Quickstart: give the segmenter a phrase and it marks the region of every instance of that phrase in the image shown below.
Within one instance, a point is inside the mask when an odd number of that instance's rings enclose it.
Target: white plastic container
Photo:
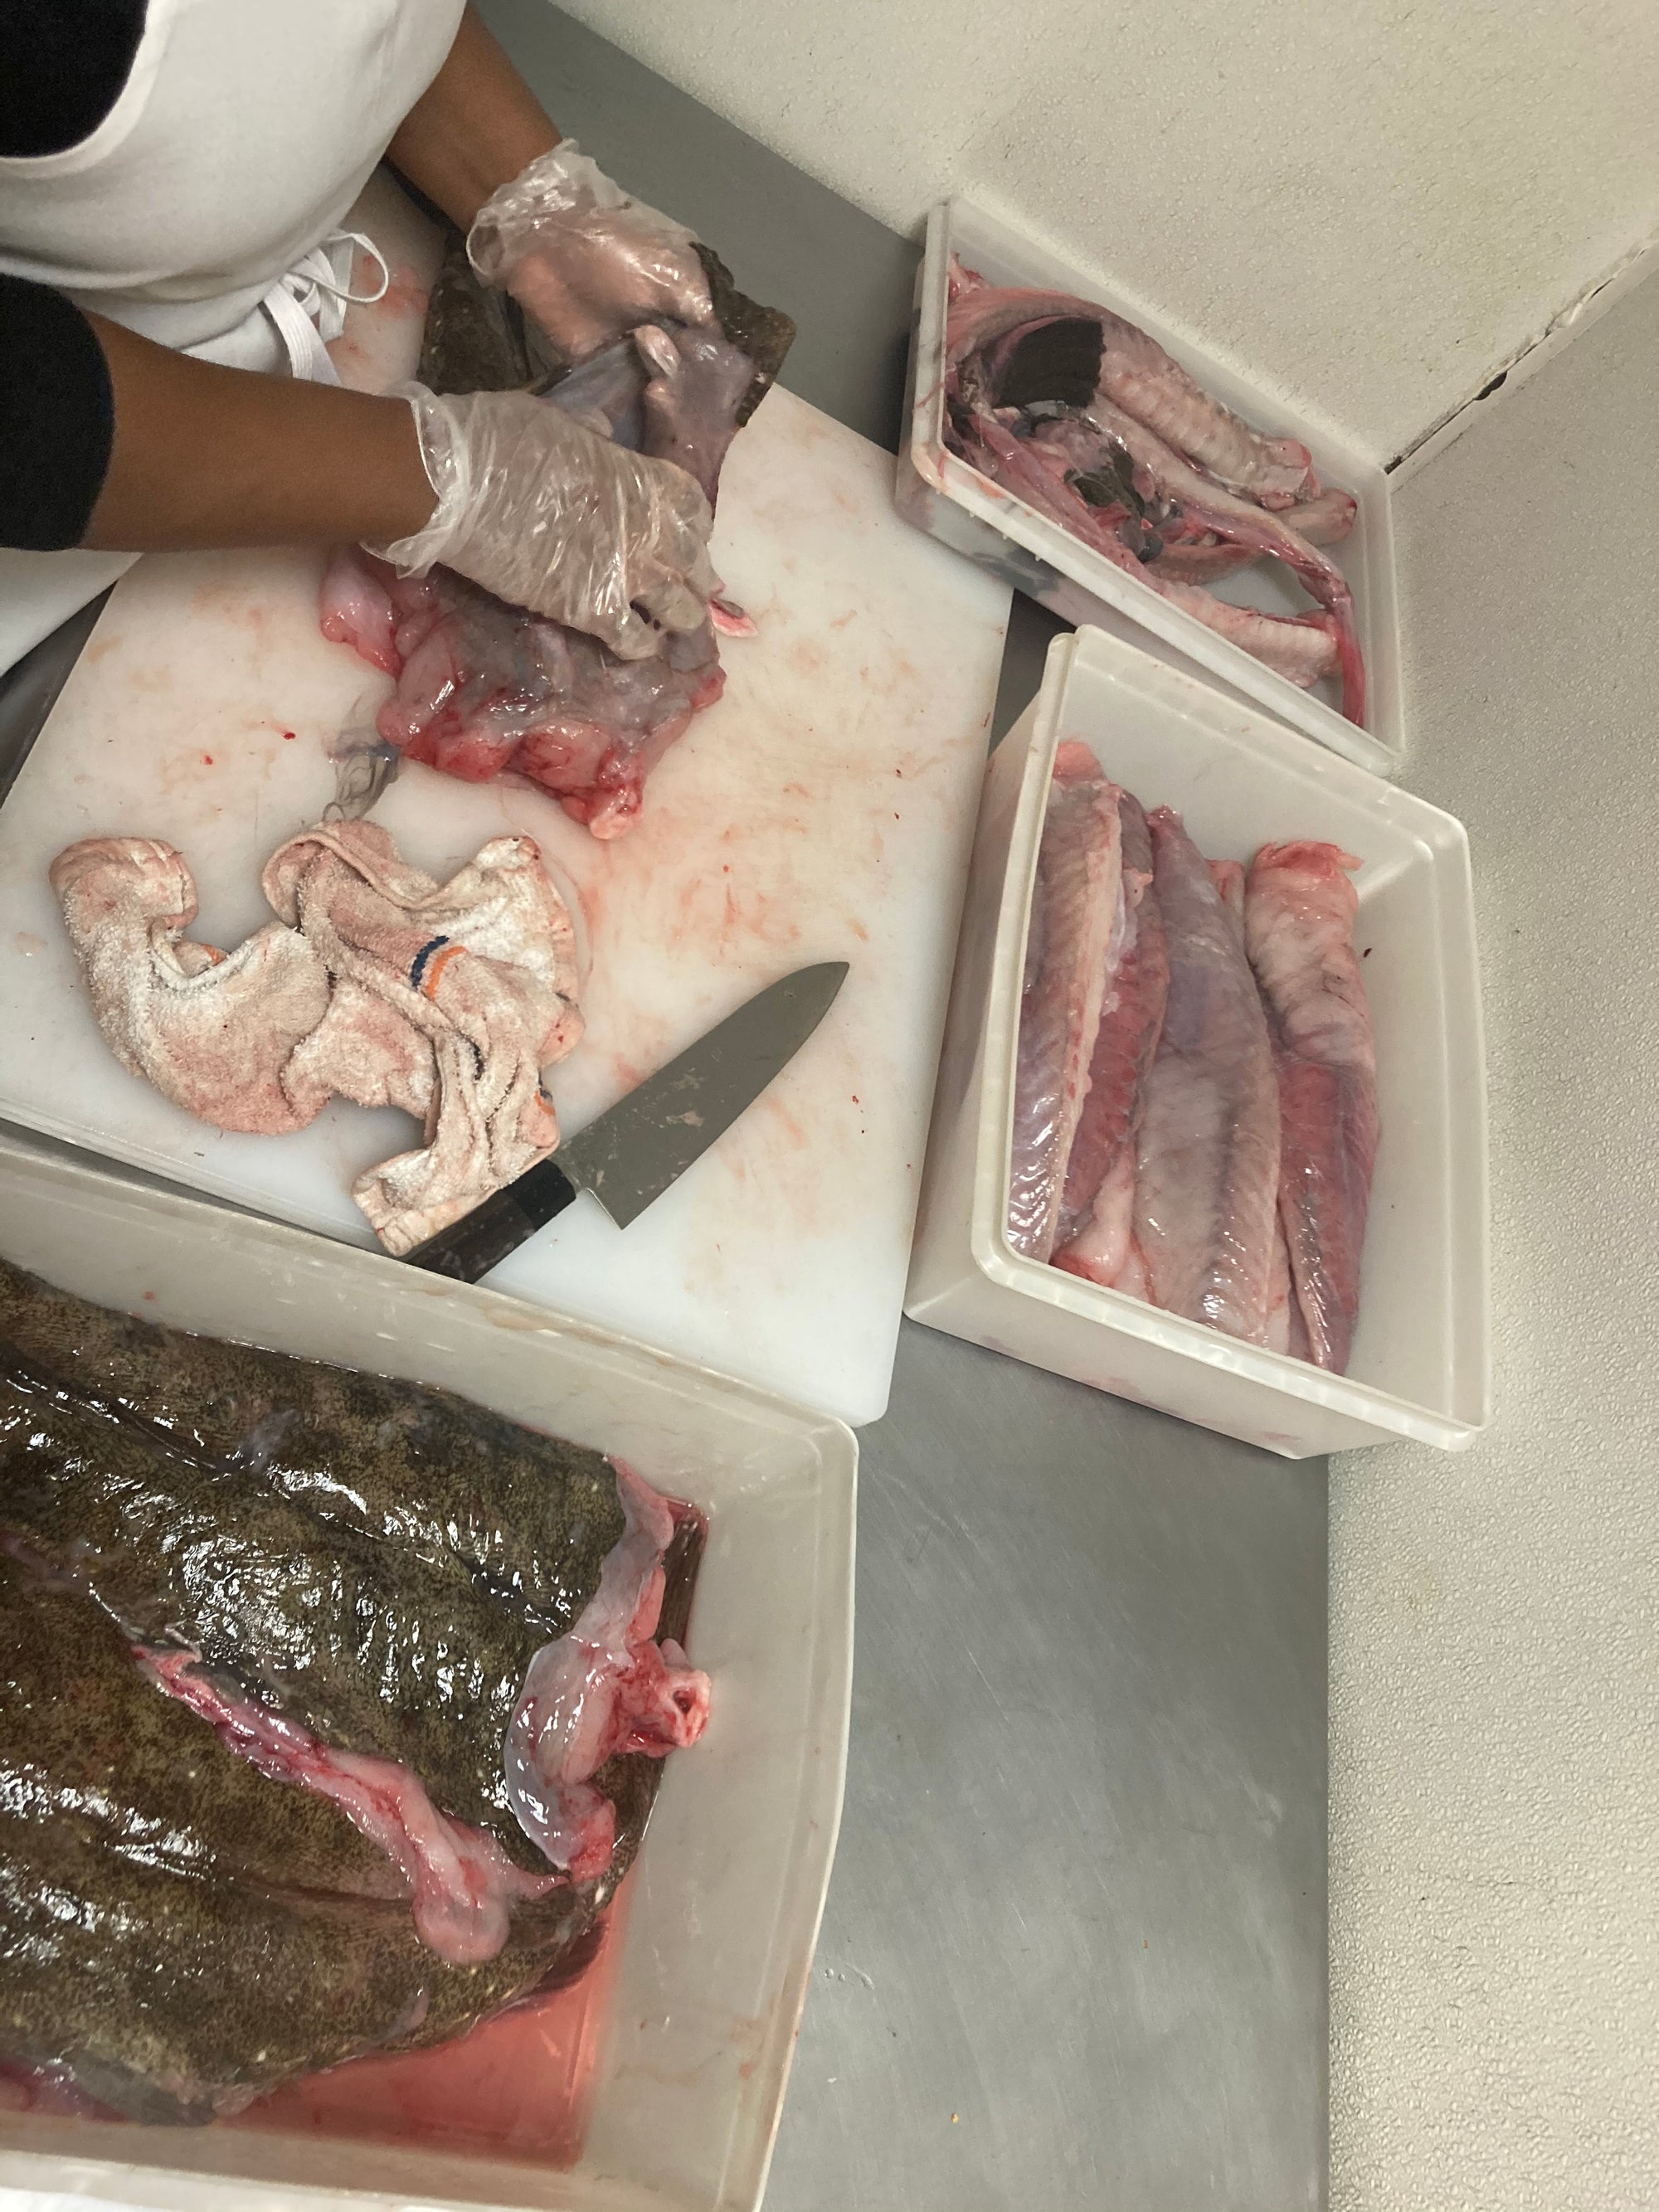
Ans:
[[[1405,1437],[1449,1449],[1463,1447],[1488,1419],[1487,1163],[1482,1030],[1468,841],[1456,820],[1304,741],[1268,718],[1097,629],[1054,639],[1040,696],[992,758],[980,819],[935,1105],[906,1311],[928,1325],[1293,1458]],[[1376,1036],[1382,1130],[1365,1245],[1359,1324],[1346,1376],[1250,1346],[1015,1253],[1006,1238],[1015,1062],[1024,948],[1040,837],[1056,747],[1062,737],[1086,742],[1107,772],[1146,806],[1173,805],[1206,856],[1248,861],[1263,842],[1302,837],[1334,841],[1360,858],[1357,932]]]
[[[1383,775],[1395,773],[1403,757],[1400,654],[1392,524],[1387,476],[1376,464],[1090,271],[1060,259],[960,199],[934,208],[919,277],[903,443],[898,461],[896,503],[908,520],[1070,621],[1130,636],[1155,656],[1204,669],[1213,680],[1348,759]],[[1304,692],[951,453],[944,443],[944,349],[951,261],[955,255],[994,284],[1060,289],[1116,312],[1152,335],[1218,399],[1264,431],[1295,436],[1308,447],[1322,479],[1354,493],[1359,504],[1354,530],[1344,544],[1326,549],[1350,581],[1368,676],[1367,719],[1363,729],[1340,714],[1330,684]],[[1305,613],[1311,604],[1279,564],[1261,561],[1216,586],[1218,596],[1273,614]]]
[[[714,1678],[714,1711],[701,1744],[671,1758],[634,1875],[584,2154],[562,2172],[450,2154],[209,2127],[161,2129],[0,2113],[0,2185],[189,2212],[318,2212],[323,2208],[477,2203],[589,2212],[741,2212],[760,2202],[834,1850],[842,1799],[851,1662],[855,1441],[844,1425],[590,1328],[292,1230],[133,1184],[0,1139],[0,1252],[82,1295],[188,1328],[447,1387],[518,1419],[627,1458],[658,1486],[696,1502],[711,1515],[689,1638],[692,1657]]]

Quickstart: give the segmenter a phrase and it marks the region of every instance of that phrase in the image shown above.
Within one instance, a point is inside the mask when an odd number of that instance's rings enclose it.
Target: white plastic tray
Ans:
[[[1054,640],[1040,696],[992,758],[980,820],[935,1106],[906,1311],[927,1324],[1293,1458],[1403,1437],[1451,1449],[1465,1445],[1488,1419],[1487,1153],[1481,1013],[1467,836],[1456,820],[1304,741],[1263,714],[1095,629]],[[1346,1376],[1255,1347],[1016,1254],[1006,1239],[1014,1068],[1025,937],[1053,758],[1061,737],[1085,741],[1108,773],[1148,806],[1173,805],[1206,856],[1248,860],[1264,841],[1328,838],[1360,857],[1357,933],[1376,1035],[1382,1130],[1365,1245],[1359,1324]]]
[[[918,288],[904,436],[897,468],[897,505],[908,519],[1068,620],[1128,635],[1157,657],[1203,668],[1213,681],[1359,765],[1385,776],[1397,771],[1403,755],[1400,654],[1392,525],[1387,477],[1376,465],[1096,275],[1056,257],[960,199],[933,210]],[[973,469],[944,446],[944,349],[950,264],[955,254],[994,284],[1059,289],[1098,303],[1141,326],[1185,366],[1213,396],[1258,427],[1304,441],[1322,479],[1353,492],[1359,503],[1354,531],[1343,544],[1327,549],[1350,581],[1368,674],[1368,716],[1363,729],[1340,714],[1329,685],[1304,692]],[[1306,611],[1310,603],[1280,568],[1264,561],[1220,584],[1217,595],[1278,615]]]
[[[219,2129],[155,2129],[0,2113],[0,2186],[194,2212],[319,2212],[320,2208],[474,2203],[605,2212],[745,2212],[760,2203],[827,1884],[842,1802],[851,1661],[855,1441],[844,1425],[594,1329],[287,1229],[133,1184],[0,1140],[0,1252],[78,1293],[185,1327],[451,1388],[518,1419],[627,1458],[659,1486],[694,1501],[711,1515],[689,1643],[714,1685],[712,1717],[702,1743],[669,1760],[631,1889],[585,2154],[564,2172],[412,2149]]]

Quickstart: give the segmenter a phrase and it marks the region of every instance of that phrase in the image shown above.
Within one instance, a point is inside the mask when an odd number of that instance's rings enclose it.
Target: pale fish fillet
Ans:
[[[1169,971],[1163,925],[1154,890],[1151,833],[1139,803],[1125,793],[1120,800],[1125,921],[1121,952],[1107,978],[1087,1092],[1071,1150],[1061,1204],[1055,1265],[1110,1287],[1123,1271],[1133,1238],[1135,1149],[1150,1072],[1164,1018]]]
[[[1040,847],[1028,942],[1017,1060],[1007,1234],[1014,1250],[1046,1261],[1052,1252],[1072,1146],[1085,1097],[1100,1019],[1104,981],[1122,923],[1120,795],[1085,744],[1070,740],[1058,750]]]
[[[1242,944],[1244,938],[1244,914],[1245,869],[1243,863],[1232,860],[1207,860],[1206,865],[1222,902]]]
[[[1246,941],[1272,1029],[1280,1105],[1281,1154],[1278,1201],[1300,1322],[1306,1328],[1306,1356],[1321,1367],[1346,1372],[1359,1306],[1361,1264],[1370,1186],[1379,1133],[1374,1034],[1352,930],[1358,901],[1348,872],[1361,864],[1331,844],[1301,842],[1263,847],[1251,866],[1246,889]]]
[[[1279,1146],[1279,1104],[1267,1024],[1242,943],[1201,856],[1173,811],[1162,807],[1151,815],[1156,893],[1166,933],[1170,975],[1164,1026],[1149,1084],[1139,1143],[1135,1228],[1155,1304],[1249,1342],[1267,1340]]]

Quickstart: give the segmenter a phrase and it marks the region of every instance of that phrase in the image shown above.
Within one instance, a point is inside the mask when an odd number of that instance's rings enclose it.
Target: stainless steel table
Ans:
[[[853,1750],[840,1850],[769,2193],[769,2212],[1290,2211],[1325,2200],[1326,1485],[1323,1462],[1288,1464],[907,1324],[888,1417],[863,1434]],[[562,125],[644,198],[675,211],[719,247],[746,289],[793,313],[801,329],[782,380],[872,440],[896,446],[916,249],[540,0],[483,0],[483,13]],[[1018,600],[995,726],[1004,730],[1035,690],[1052,619]]]
[[[1285,1463],[927,1331],[905,1328],[888,1417],[864,1433],[853,1744],[841,1846],[768,2197],[769,2212],[1286,2212],[1325,2203],[1326,1491],[1324,1462]],[[483,0],[483,12],[562,125],[643,197],[681,216],[722,250],[745,289],[794,313],[801,331],[782,380],[874,441],[896,445],[916,249],[540,0]],[[1052,619],[1017,600],[994,728],[1000,735],[1035,690]],[[0,731],[33,722],[83,639],[79,631],[21,671],[0,696]]]

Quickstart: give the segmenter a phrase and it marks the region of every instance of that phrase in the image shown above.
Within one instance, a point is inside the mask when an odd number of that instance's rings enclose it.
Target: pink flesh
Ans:
[[[356,1826],[401,1869],[410,1884],[415,1925],[423,1942],[441,1958],[459,1966],[494,1958],[507,1939],[513,1904],[544,1895],[556,1878],[527,1874],[511,1863],[493,1837],[439,1813],[413,1771],[391,1760],[338,1751],[324,1744],[301,1726],[257,1704],[232,1697],[202,1672],[193,1651],[135,1648],[135,1658],[157,1686],[208,1722],[226,1745],[272,1779],[313,1790],[337,1803]]]
[[[711,631],[665,641],[662,652],[640,661],[622,662],[590,637],[508,606],[441,568],[423,578],[404,578],[359,549],[337,555],[325,581],[321,611],[324,630],[398,677],[398,689],[379,712],[376,730],[405,755],[463,780],[483,782],[510,770],[541,786],[599,838],[621,835],[636,819],[648,771],[725,685]]]
[[[1050,292],[991,287],[957,264],[952,274],[952,300],[946,319],[945,360],[949,368],[1004,334],[1026,325],[1063,318],[1098,323],[1103,340],[1098,391],[1227,485],[1272,507],[1289,507],[1311,482],[1311,460],[1306,448],[1294,439],[1265,437],[1217,402],[1146,333],[1103,308],[1077,297]]]
[[[1039,854],[1028,940],[1017,1059],[1007,1235],[1016,1251],[1046,1261],[1053,1250],[1067,1165],[1086,1094],[1114,944],[1123,922],[1119,795],[1086,747],[1073,740],[1057,750]]]
[[[1305,1360],[1311,1358],[1307,1331],[1295,1291],[1282,1215],[1276,1218],[1273,1266],[1271,1273],[1267,1344],[1269,1349]]]
[[[1167,939],[1170,978],[1164,1028],[1148,1085],[1139,1148],[1135,1228],[1156,1304],[1250,1342],[1266,1341],[1279,1150],[1279,1099],[1267,1023],[1244,950],[1201,857],[1172,811],[1160,808],[1149,817],[1155,855],[1155,888]]]
[[[1055,1267],[1106,1287],[1119,1287],[1135,1253],[1134,1226],[1136,1165],[1134,1146],[1129,1143],[1119,1151],[1091,1197],[1089,1208],[1069,1242],[1054,1255]]]
[[[599,1588],[569,1632],[542,1647],[532,1661],[507,1735],[505,1763],[509,1802],[522,1828],[551,1863],[579,1884],[598,1878],[610,1863],[615,1837],[615,1808],[591,1782],[598,1769],[616,1754],[642,1752],[657,1758],[696,1741],[708,1721],[710,1692],[708,1676],[690,1668],[677,1644],[653,1642],[664,1595],[664,1554],[673,1535],[677,1509],[618,1462],[617,1486],[624,1513],[625,1530],[604,1562]]]
[[[1374,1035],[1352,930],[1358,900],[1348,872],[1360,862],[1329,844],[1305,842],[1263,847],[1249,872],[1245,908],[1248,946],[1273,1036],[1281,1115],[1279,1212],[1309,1358],[1322,1367],[1346,1372],[1358,1312],[1362,1256],[1373,1168],[1379,1134]]]
[[[952,449],[982,473],[1054,521],[1114,564],[1304,690],[1339,670],[1340,653],[1331,616],[1326,612],[1291,617],[1268,615],[1221,601],[1197,586],[1166,581],[1123,546],[1112,509],[1094,510],[1064,482],[1064,464],[1057,453],[1045,455],[1038,441],[1018,438],[991,416],[973,416],[973,447],[952,433]]]
[[[1356,633],[1351,588],[1339,567],[1291,526],[1291,518],[1275,516],[1207,479],[1141,422],[1108,400],[1097,398],[1090,410],[1090,419],[1123,448],[1163,496],[1177,501],[1192,522],[1256,554],[1276,558],[1291,569],[1310,593],[1332,614],[1343,684],[1343,711],[1354,723],[1363,724],[1365,708],[1364,665]]]
[[[1159,526],[1164,549],[1149,566],[1153,574],[1164,580],[1204,584],[1217,582],[1253,564],[1261,556],[1249,546],[1222,541],[1210,530],[1184,516],[1168,528]],[[1357,501],[1351,493],[1330,488],[1284,511],[1282,519],[1309,544],[1317,546],[1341,543],[1351,535],[1357,516]]]
[[[1125,919],[1120,953],[1107,978],[1088,1083],[1066,1167],[1055,1242],[1061,1249],[1087,1236],[1091,1251],[1126,1249],[1132,1223],[1135,1141],[1144,1106],[1145,1089],[1163,1022],[1168,983],[1168,962],[1163,926],[1152,886],[1152,850],[1145,814],[1131,795],[1120,799]],[[1130,1207],[1118,1227],[1126,1173]],[[1113,1274],[1122,1262],[1120,1252],[1110,1262]],[[1116,1174],[1114,1193],[1103,1192]]]
[[[1243,942],[1244,920],[1245,869],[1243,863],[1232,860],[1206,860],[1206,866],[1230,921],[1237,930],[1240,943]]]
[[[710,600],[708,609],[710,624],[717,635],[733,637],[750,638],[757,635],[757,626],[753,618],[742,608],[726,598],[717,596]]]

